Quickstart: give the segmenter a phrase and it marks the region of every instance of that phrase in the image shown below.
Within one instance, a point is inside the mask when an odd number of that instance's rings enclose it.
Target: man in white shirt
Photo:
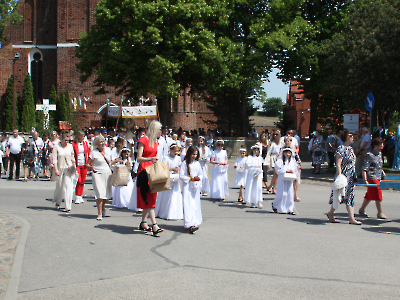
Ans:
[[[8,139],[7,146],[8,146],[7,150],[9,154],[9,175],[8,180],[12,180],[13,174],[14,162],[16,165],[16,179],[19,179],[20,172],[20,168],[21,156],[22,145],[24,142],[23,138],[18,135],[18,129],[14,129],[13,132],[13,136]]]
[[[296,139],[298,146],[298,150],[300,146],[300,140],[301,142],[300,138],[297,133],[297,130],[293,130],[294,138]]]
[[[371,140],[372,138],[368,128],[367,127],[363,127],[362,130],[362,139],[360,149],[357,151],[356,156],[359,156],[361,153],[361,161],[364,161],[365,155],[367,154],[371,147]]]

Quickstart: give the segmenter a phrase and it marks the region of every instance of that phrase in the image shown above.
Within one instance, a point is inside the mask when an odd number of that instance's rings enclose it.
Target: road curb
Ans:
[[[26,243],[29,234],[30,228],[30,223],[26,220],[22,218],[11,214],[7,214],[19,220],[23,224],[16,249],[13,262],[9,280],[7,286],[6,292],[5,293],[4,300],[11,300],[16,299],[19,284],[22,270],[23,260]]]

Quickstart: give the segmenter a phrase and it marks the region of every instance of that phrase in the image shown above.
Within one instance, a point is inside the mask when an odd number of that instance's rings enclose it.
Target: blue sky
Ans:
[[[269,78],[270,82],[266,82],[262,85],[264,89],[267,94],[267,98],[276,97],[280,97],[283,101],[284,104],[286,101],[286,97],[288,92],[289,86],[289,84],[284,84],[281,80],[276,77],[277,72],[278,74],[278,69],[273,69],[273,71],[269,76]]]

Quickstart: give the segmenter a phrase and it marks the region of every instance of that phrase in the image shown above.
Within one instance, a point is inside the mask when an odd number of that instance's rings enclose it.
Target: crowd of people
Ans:
[[[15,178],[19,179],[21,161],[24,172],[23,181],[38,179],[40,175],[56,182],[53,199],[56,209],[60,209],[63,199],[65,204],[64,212],[71,213],[72,201],[76,204],[84,203],[83,192],[87,174],[91,173],[97,208],[97,220],[101,221],[106,214],[106,204],[110,199],[115,207],[131,209],[142,214],[139,230],[150,231],[157,237],[163,230],[156,222],[157,217],[169,220],[183,219],[185,228],[191,233],[196,232],[202,222],[201,197],[209,197],[223,202],[229,195],[228,180],[228,155],[222,139],[214,140],[212,132],[206,136],[196,135],[197,144],[184,132],[174,132],[154,120],[147,129],[141,128],[127,132],[123,127],[116,132],[97,128],[92,132],[52,132],[49,139],[46,133],[41,137],[35,132],[23,138],[15,128],[10,138],[3,134],[0,146],[0,155],[4,174],[8,174],[8,180],[13,180],[15,167]],[[327,215],[330,222],[336,222],[334,215],[339,203],[345,203],[350,224],[362,224],[354,218],[355,183],[358,178],[369,187],[358,214],[366,216],[365,210],[370,201],[376,201],[378,219],[386,219],[382,209],[382,193],[378,184],[384,174],[382,152],[384,141],[379,138],[373,139],[365,126],[360,137],[345,129],[334,134],[329,130],[325,144],[320,130],[315,131],[309,142],[308,149],[312,155],[313,173],[321,173],[321,165],[327,161],[330,167],[337,167],[330,200],[331,208]],[[299,153],[300,139],[294,130],[288,129],[284,137],[277,128],[271,132],[261,132],[257,141],[249,148],[249,156],[245,144],[239,150],[238,157],[233,166],[236,172],[233,184],[240,188],[238,202],[253,208],[263,208],[263,189],[276,196],[271,205],[275,213],[295,214],[294,202],[302,201],[298,195],[302,164]],[[170,174],[170,189],[156,193],[151,191],[145,169],[157,162],[168,162]],[[111,179],[114,169],[119,165],[126,166],[130,174],[128,183],[121,186],[112,186]],[[207,167],[212,164],[212,173]],[[147,226],[148,217],[152,224]]]

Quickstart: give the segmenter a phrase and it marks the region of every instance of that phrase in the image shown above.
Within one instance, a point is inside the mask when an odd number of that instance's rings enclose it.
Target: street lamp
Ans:
[[[20,55],[19,53],[15,53],[15,56],[13,60],[13,129],[14,129],[18,128],[16,126],[16,79],[15,72],[16,74],[15,67],[15,63],[18,58],[19,60]]]

